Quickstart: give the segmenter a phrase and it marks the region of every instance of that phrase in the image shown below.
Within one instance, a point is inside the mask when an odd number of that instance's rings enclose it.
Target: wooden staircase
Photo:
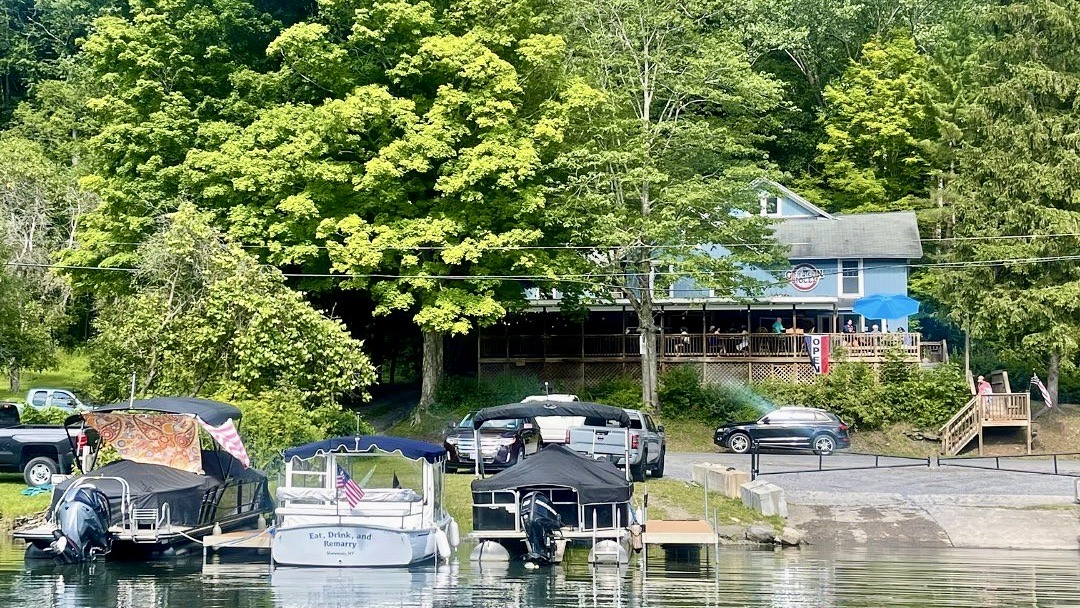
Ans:
[[[956,455],[975,438],[979,439],[978,454],[982,455],[983,432],[986,427],[1017,426],[1026,428],[1026,450],[1029,455],[1031,451],[1031,422],[1030,395],[1026,393],[995,393],[986,395],[976,395],[947,422],[940,428],[941,444],[941,453],[949,456]]]

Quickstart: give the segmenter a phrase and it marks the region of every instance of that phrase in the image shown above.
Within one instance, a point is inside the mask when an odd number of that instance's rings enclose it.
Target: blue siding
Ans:
[[[779,197],[779,207],[780,215],[785,218],[794,217],[817,217],[818,214],[804,207],[798,203],[786,197]]]

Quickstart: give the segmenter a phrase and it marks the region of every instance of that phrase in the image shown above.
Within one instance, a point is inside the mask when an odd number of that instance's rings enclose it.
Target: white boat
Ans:
[[[277,490],[276,524],[272,530],[271,557],[275,565],[337,567],[405,566],[447,558],[459,542],[458,526],[442,504],[442,492],[446,450],[442,447],[410,439],[380,436],[355,436],[330,439],[285,450],[285,484]],[[351,482],[359,488],[348,489]]]

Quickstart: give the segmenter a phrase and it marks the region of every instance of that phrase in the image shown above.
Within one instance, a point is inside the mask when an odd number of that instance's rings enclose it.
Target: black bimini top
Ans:
[[[620,427],[629,427],[631,423],[630,417],[622,408],[588,402],[534,401],[535,402],[516,403],[487,408],[478,412],[473,418],[473,428],[479,428],[485,421],[492,420],[522,418],[532,418],[548,416],[577,416],[598,420],[618,422]]]
[[[473,492],[487,492],[518,489],[523,487],[538,486],[568,487],[577,490],[580,504],[629,502],[633,486],[627,481],[623,472],[607,460],[592,460],[558,444],[553,444],[544,448],[540,452],[489,478],[473,480],[471,487]]]
[[[334,452],[349,453],[362,453],[375,451],[398,452],[404,457],[414,460],[424,459],[431,464],[446,458],[446,449],[440,446],[412,439],[384,436],[345,436],[315,442],[284,450],[283,455],[286,460],[293,458],[310,458]]]
[[[106,413],[133,410],[173,414],[188,414],[196,416],[209,425],[216,427],[221,425],[231,418],[235,421],[241,420],[241,411],[233,405],[201,398],[189,397],[156,397],[147,399],[142,399],[94,408],[92,413]],[[68,418],[68,422],[82,418],[82,413]]]

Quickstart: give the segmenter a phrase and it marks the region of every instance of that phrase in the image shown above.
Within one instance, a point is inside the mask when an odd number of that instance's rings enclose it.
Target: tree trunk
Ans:
[[[413,424],[418,424],[421,419],[421,415],[426,412],[435,399],[436,390],[443,377],[443,357],[444,353],[443,344],[443,332],[423,330],[423,341],[422,383],[420,400],[413,414]]]
[[[656,330],[651,308],[651,296],[647,306],[642,306],[643,310],[638,311],[640,325],[639,329],[643,338],[642,342],[641,363],[642,391],[642,398],[644,409],[650,412],[658,412],[658,362]]]
[[[20,369],[18,365],[13,362],[9,366],[9,384],[10,392],[14,393],[17,395],[21,392],[20,375]]]
[[[1051,353],[1048,366],[1046,388],[1050,395],[1051,402],[1056,406],[1060,405],[1058,398],[1060,362],[1060,353],[1056,350]]]

